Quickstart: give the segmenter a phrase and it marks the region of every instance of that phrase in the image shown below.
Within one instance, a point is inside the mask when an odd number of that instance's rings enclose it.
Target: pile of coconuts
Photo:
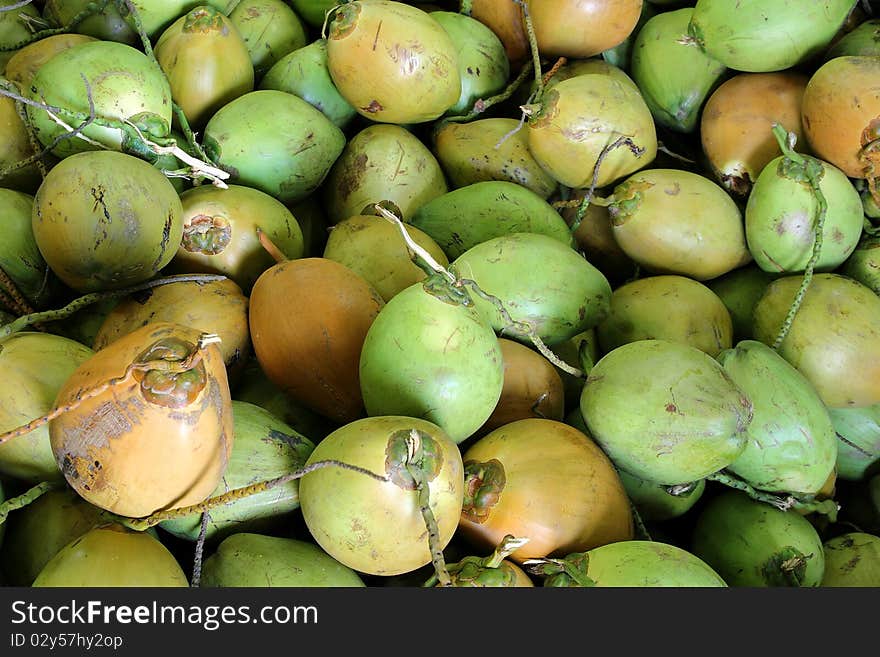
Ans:
[[[539,0],[392,1],[388,0],[0,0],[0,583],[6,586],[397,587],[880,587],[880,3],[857,0]]]

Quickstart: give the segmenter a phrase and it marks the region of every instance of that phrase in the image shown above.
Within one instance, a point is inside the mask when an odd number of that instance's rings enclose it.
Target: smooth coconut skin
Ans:
[[[29,87],[38,69],[54,55],[80,43],[95,41],[95,38],[84,34],[72,33],[49,35],[16,50],[7,63],[4,73],[5,78],[18,84],[20,88],[25,89]]]
[[[641,15],[643,0],[618,0],[612,3],[601,0],[530,0],[527,4],[541,54],[546,57],[589,58],[620,44],[631,34]]]
[[[472,304],[464,306],[459,299],[449,298],[446,284],[430,277],[423,282],[414,284],[395,295],[379,313],[364,338],[359,368],[361,390],[368,415],[402,415],[425,419],[438,425],[457,443],[461,443],[481,427],[494,410],[503,389],[503,363],[500,345],[492,327]]]
[[[574,244],[566,223],[549,203],[534,192],[514,182],[506,181],[483,181],[473,183],[450,191],[426,203],[417,209],[409,222],[433,238],[450,259],[455,259],[470,249],[491,239],[515,233],[536,233],[552,237],[568,247]]]
[[[783,511],[763,502],[753,500],[740,490],[726,490],[708,502],[696,518],[691,541],[691,551],[708,564],[731,586],[744,587],[769,587],[784,586],[817,587],[826,568],[822,544],[818,531],[806,518],[795,511]]]
[[[324,250],[323,257],[340,263],[357,273],[370,283],[386,302],[407,287],[424,279],[427,274],[412,262],[407,246],[397,226],[382,217],[371,215],[355,215],[335,225],[330,232]],[[405,228],[410,238],[428,252],[443,268],[449,264],[445,254],[432,238],[414,226],[410,225]]]
[[[472,17],[454,11],[432,11],[428,14],[442,25],[451,38],[457,50],[459,63],[459,75],[461,82],[461,94],[457,103],[447,110],[446,115],[457,115],[469,113],[478,99],[488,98],[503,91],[510,76],[510,63],[500,40],[491,29]]]
[[[768,72],[788,69],[820,53],[828,46],[845,22],[854,4],[851,0],[816,0],[807,3],[797,0],[697,0],[688,32],[708,54],[732,69],[747,72]]]
[[[829,413],[838,439],[837,450],[837,464],[838,476],[841,480],[852,481],[862,481],[869,477],[877,468],[880,463],[880,404],[858,408],[830,408]]]
[[[705,285],[688,277],[673,275],[647,276],[619,286],[612,292],[609,315],[596,328],[601,349],[606,353],[626,343],[649,338],[665,339],[690,345],[714,357],[733,344],[733,323],[729,312],[719,297]],[[674,314],[668,311],[674,307]]]
[[[220,336],[221,340],[219,345],[230,381],[239,374],[251,349],[247,314],[248,299],[237,284],[229,278],[215,281],[201,282],[190,281],[170,282],[138,294],[120,299],[108,313],[99,327],[92,344],[95,350],[99,350],[125,335],[153,321],[161,321],[177,323]]]
[[[263,535],[247,532],[237,532],[222,541],[215,552],[205,560],[202,573],[201,587],[350,587],[360,588],[365,586],[358,573],[337,561],[313,543],[295,539]]]
[[[700,118],[699,132],[702,149],[719,182],[726,190],[742,198],[747,197],[755,180],[767,164],[779,154],[779,144],[771,131],[776,122],[797,137],[793,148],[801,153],[810,149],[805,138],[801,120],[801,103],[809,78],[799,71],[786,70],[766,73],[739,73],[725,81],[713,91],[704,104]]]
[[[747,428],[752,419],[753,407],[750,399],[734,382],[715,359],[694,347],[664,340],[640,340],[618,347],[601,358],[591,370],[581,394],[580,408],[590,433],[617,466],[640,478],[667,485],[687,484],[719,471],[734,461],[745,449]]]
[[[749,250],[756,264],[766,271],[776,273],[792,273],[804,271],[813,254],[815,235],[815,223],[819,207],[814,192],[799,171],[790,169],[791,161],[785,156],[779,156],[770,161],[761,172],[751,189],[744,213],[746,238]],[[821,271],[831,271],[841,265],[854,251],[862,233],[864,214],[861,198],[853,185],[840,169],[829,163],[809,156],[803,156],[811,165],[821,167],[822,172],[818,185],[827,205],[823,228],[822,248],[814,269]]]
[[[182,361],[184,352],[194,352],[202,334],[193,328],[155,321],[123,337],[84,361],[61,387],[54,404],[57,409],[77,402],[75,407],[49,422],[50,441],[56,460],[69,485],[90,503],[119,515],[140,518],[159,510],[191,505],[203,501],[215,489],[227,465],[234,437],[230,394],[223,356],[215,342],[203,346],[201,358],[189,371],[176,376],[157,371],[138,371],[102,394],[85,399],[85,393],[124,375],[130,364],[162,359]],[[156,345],[170,345],[174,352],[150,351]]]
[[[6,577],[6,583],[16,586],[30,586],[46,564],[65,546],[103,522],[101,510],[87,502],[70,488],[48,491],[38,499],[10,516],[3,527],[8,527],[5,541],[0,552],[0,567]]]
[[[414,6],[388,0],[376,0],[369,2],[354,2],[344,5],[335,13],[328,27],[328,69],[340,93],[362,116],[380,123],[413,124],[435,120],[458,102],[462,90],[457,49],[450,36],[439,23],[426,12]]]
[[[354,118],[357,114],[353,107],[341,96],[333,83],[328,70],[326,40],[318,39],[309,44],[286,54],[271,66],[259,82],[258,88],[280,90],[295,94],[324,113],[338,128],[344,129]]]
[[[33,233],[32,220],[34,197],[27,193],[6,188],[0,188],[0,205],[3,209],[3,238],[0,242],[0,267],[27,301],[38,308],[45,308],[57,293],[56,280],[40,252]],[[0,123],[2,123],[3,106],[0,106]]]
[[[0,395],[0,432],[11,430],[50,412],[58,392],[77,368],[94,354],[93,350],[71,339],[55,334],[23,331],[4,338],[0,352],[0,369],[3,373],[3,391]],[[0,473],[26,482],[63,481],[50,444],[48,427],[44,425],[0,445]]]
[[[726,469],[758,489],[788,494],[817,495],[834,471],[837,458],[837,437],[828,411],[812,384],[780,355],[768,346],[755,340],[745,340],[718,355],[718,360],[737,385],[746,393],[753,402],[754,416],[748,428],[746,448]]]
[[[636,148],[641,149],[637,155],[627,145],[610,150],[602,162],[596,183],[597,187],[603,187],[648,165],[655,159],[657,152],[657,137],[653,116],[637,88],[609,74],[581,74],[560,82],[545,92],[540,109],[528,122],[529,147],[532,154],[542,167],[561,184],[574,188],[589,187],[592,183],[595,164],[603,150],[623,134],[629,136]]]
[[[110,150],[80,152],[65,157],[51,169],[35,194],[32,212],[32,226],[35,241],[46,262],[59,279],[74,290],[83,293],[123,288],[149,280],[170,262],[183,234],[182,204],[176,190],[164,174],[141,158]]]
[[[193,9],[179,18],[162,32],[154,48],[154,54],[169,82],[173,99],[181,108],[191,126],[201,128],[215,112],[232,100],[254,89],[255,76],[247,46],[239,31],[230,19],[212,5],[203,5]]]
[[[203,145],[212,160],[234,172],[228,182],[257,188],[286,204],[302,201],[319,187],[346,144],[345,134],[319,110],[294,94],[272,89],[258,89],[238,97],[223,106],[210,118],[203,131]]]
[[[321,468],[307,474],[300,479],[300,503],[303,517],[312,536],[327,553],[343,564],[362,573],[389,576],[413,571],[432,562],[424,517],[420,511],[419,494],[407,483],[408,477],[401,471],[403,439],[414,430],[418,435],[422,453],[431,456],[412,466],[422,468],[428,488],[429,505],[437,525],[437,544],[442,549],[448,544],[456,530],[464,492],[464,478],[460,451],[449,435],[434,423],[412,417],[398,416],[374,416],[354,421],[341,427],[326,437],[316,446],[306,465],[328,459],[335,459],[390,478],[382,483],[360,473],[333,467]]]
[[[732,198],[717,184],[707,177],[689,171],[669,169],[650,169],[633,174],[614,188],[610,211],[614,237],[622,250],[633,260],[651,272],[683,275],[701,281],[713,279],[748,263],[751,259],[746,242],[741,211]]]
[[[27,89],[26,96],[35,102],[82,113],[88,116],[90,111],[89,94],[81,76],[85,76],[96,116],[121,121],[129,120],[139,125],[149,139],[169,137],[172,120],[171,88],[161,70],[142,52],[131,46],[113,41],[94,40],[68,47],[61,57],[53,57],[40,67]],[[47,147],[59,136],[67,132],[43,110],[29,105],[26,110],[39,142]],[[83,135],[100,142],[110,149],[121,150],[124,133],[120,129],[91,124],[82,129]],[[75,153],[95,150],[99,148],[80,139],[63,139],[52,147],[52,153],[63,158]]]
[[[880,62],[874,56],[845,56],[829,60],[813,73],[804,92],[802,108],[802,119],[807,140],[817,155],[842,170],[847,176],[858,179],[877,176],[871,169],[871,163],[878,161],[876,144],[863,156],[862,149],[880,138],[877,123],[880,107]]]
[[[862,407],[880,403],[880,327],[876,324],[880,313],[880,298],[864,285],[838,274],[822,273],[814,276],[787,335],[779,347],[778,353],[805,375],[816,389],[827,406],[833,408]],[[774,343],[802,281],[802,276],[784,276],[770,283],[754,308],[754,338],[769,345]]]
[[[314,448],[314,444],[263,408],[247,402],[232,400],[235,438],[229,461],[221,482],[210,496],[216,497],[236,489],[281,477],[301,468]],[[271,530],[290,521],[291,515],[299,506],[299,481],[295,479],[284,484],[252,495],[212,510],[206,529],[206,540],[214,542],[235,532]],[[188,516],[160,523],[163,530],[186,540],[197,542],[201,529],[201,513],[194,513]]]
[[[552,363],[537,351],[516,341],[505,338],[499,338],[504,366],[504,383],[499,401],[492,414],[481,429],[484,433],[517,420],[539,417],[560,421],[564,419],[564,387],[559,373]]]
[[[218,273],[230,278],[248,295],[258,277],[276,262],[260,241],[260,232],[265,235],[284,257],[292,260],[304,256],[304,235],[297,219],[287,207],[274,197],[262,191],[246,186],[232,184],[223,189],[210,185],[203,185],[184,191],[180,196],[183,212],[183,234],[170,265],[175,271],[194,273]]]
[[[61,549],[45,566],[33,582],[33,587],[186,587],[190,584],[185,574],[169,550],[150,533],[129,531],[117,523],[93,528]]]
[[[530,540],[508,557],[518,565],[531,558],[562,555],[632,538],[634,530],[630,503],[613,464],[588,436],[571,426],[550,419],[524,419],[501,426],[474,443],[463,453],[466,492],[459,528],[460,534],[482,549],[493,549],[507,535]]]
[[[608,314],[612,289],[604,275],[571,247],[550,236],[534,233],[514,233],[490,239],[473,246],[453,261],[451,267],[461,279],[473,280],[482,291],[499,299],[509,315],[509,319],[491,302],[477,294],[473,295],[474,306],[498,332],[528,344],[532,342],[524,328],[510,325],[511,321],[525,323],[548,345],[552,346],[596,325]]]
[[[295,400],[335,422],[350,422],[364,415],[364,397],[361,392],[359,371],[361,352],[369,330],[385,304],[378,292],[362,277],[338,262],[325,258],[302,258],[276,264],[260,276],[250,296],[249,323],[254,352],[267,378]],[[298,309],[298,313],[277,313],[281,299],[289,307]]]
[[[512,0],[473,0],[471,16],[488,26],[500,39],[504,45],[505,51],[510,62],[514,65],[521,64],[529,55],[529,42],[523,25],[521,8]]]
[[[685,549],[658,541],[625,540],[594,548],[581,555],[573,554],[567,557],[580,571],[585,583],[597,587],[624,587],[628,588],[655,587],[711,588],[728,586],[709,564]],[[578,586],[577,582],[562,573],[545,579],[545,586]]]
[[[660,124],[677,132],[692,133],[698,126],[698,120],[705,100],[727,71],[726,67],[690,44],[682,41],[693,13],[693,8],[684,8],[658,14],[647,20],[639,30],[633,45],[630,71],[655,119]]]

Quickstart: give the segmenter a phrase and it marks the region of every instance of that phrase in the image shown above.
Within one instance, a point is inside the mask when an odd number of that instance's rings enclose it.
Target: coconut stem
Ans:
[[[645,148],[637,146],[629,136],[621,136],[614,141],[605,145],[598,156],[593,168],[593,173],[590,186],[579,206],[575,217],[570,227],[570,231],[572,234],[577,231],[581,224],[589,206],[594,200],[595,191],[597,186],[601,166],[608,155],[615,149],[626,145],[636,157],[640,157],[645,152]]]
[[[796,510],[805,513],[811,513],[815,512],[829,517],[832,522],[836,520],[839,505],[832,500],[817,501],[813,500],[802,500],[793,495],[783,496],[758,490],[742,479],[722,470],[706,477],[707,480],[713,481],[734,489],[742,491],[755,501],[766,503],[782,511]]]
[[[42,482],[31,488],[24,493],[16,497],[11,498],[0,504],[0,526],[5,522],[10,512],[21,509],[35,501],[44,494],[58,488],[60,484],[48,482]]]
[[[806,266],[802,282],[798,290],[774,342],[771,348],[778,350],[788,334],[813,278],[815,268],[820,256],[823,242],[824,226],[828,208],[827,201],[820,188],[820,180],[823,170],[821,164],[810,166],[814,163],[794,151],[795,134],[786,132],[780,124],[774,124],[773,132],[785,157],[803,166],[803,171],[817,201],[817,214],[814,227],[814,240],[812,254]]]
[[[473,0],[461,0],[459,13],[470,17],[472,14],[472,8]]]
[[[191,587],[196,588],[200,586],[202,569],[203,556],[204,546],[206,541],[208,524],[210,520],[210,515],[207,511],[202,513],[200,523],[200,529],[197,541],[195,547],[193,571],[191,582]]]
[[[226,276],[210,274],[189,274],[160,278],[123,289],[87,294],[72,301],[61,309],[42,311],[22,316],[0,328],[0,343],[5,338],[30,326],[43,322],[51,322],[66,319],[85,307],[104,300],[121,297],[170,283],[183,282],[197,282],[204,283],[226,279]]]
[[[461,279],[438,263],[427,251],[420,246],[410,237],[402,220],[378,204],[374,204],[375,209],[385,218],[397,225],[410,251],[413,262],[429,274],[440,274],[455,288],[460,289],[465,287],[469,288],[476,294],[493,305],[498,310],[507,326],[505,327],[527,335],[535,347],[552,363],[564,371],[576,377],[583,377],[582,371],[569,365],[557,357],[547,346],[530,323],[513,320],[500,299],[483,291],[475,281],[468,279]]]
[[[265,232],[260,227],[256,227],[256,232],[261,245],[268,254],[279,264],[289,260]]]
[[[181,361],[157,360],[142,362],[136,362],[129,364],[122,375],[108,380],[102,384],[79,393],[71,403],[53,408],[48,414],[32,420],[25,424],[0,434],[0,444],[26,434],[77,408],[86,401],[101,395],[111,388],[127,383],[136,371],[156,370],[170,373],[188,371],[201,359],[201,353],[206,346],[219,341],[219,336],[212,334],[202,334],[196,349],[185,359]]]
[[[15,283],[8,275],[2,267],[0,267],[0,290],[10,298],[12,302],[12,307],[8,309],[18,315],[31,314],[34,310],[26,300],[19,290]]]
[[[405,465],[407,472],[412,478],[416,485],[419,508],[424,520],[428,534],[428,540],[432,563],[440,586],[447,587],[452,585],[451,577],[446,566],[441,544],[439,528],[430,505],[430,488],[421,464],[423,456],[422,444],[417,430],[412,429],[407,437],[407,459]]]
[[[530,47],[535,80],[534,87],[531,97],[532,102],[539,102],[543,94],[544,86],[541,66],[540,53],[533,24],[527,4],[525,0],[514,0],[514,3],[520,7]]]
[[[445,117],[438,126],[446,123],[459,122],[468,122],[475,119],[491,107],[497,104],[509,99],[522,84],[532,71],[532,62],[527,62],[523,66],[518,75],[502,92],[486,99],[479,99],[475,102],[471,112],[465,115]]]
[[[136,531],[142,531],[166,521],[175,520],[197,513],[204,513],[218,507],[231,504],[245,498],[271,489],[302,477],[312,472],[325,467],[337,467],[363,474],[381,482],[390,481],[387,476],[377,474],[364,468],[336,460],[317,461],[294,472],[269,480],[231,490],[223,494],[193,505],[166,510],[159,511],[144,518],[135,519],[118,516],[117,521],[129,528]]]
[[[0,13],[12,11],[17,9],[22,8],[32,3],[33,0],[20,0],[20,1],[6,6],[0,7]]]
[[[90,2],[65,25],[60,27],[41,30],[34,33],[26,39],[14,44],[0,44],[0,52],[6,52],[18,50],[25,46],[40,40],[46,37],[60,34],[73,32],[76,27],[83,21],[91,16],[100,13],[108,5],[111,0],[96,0]]]

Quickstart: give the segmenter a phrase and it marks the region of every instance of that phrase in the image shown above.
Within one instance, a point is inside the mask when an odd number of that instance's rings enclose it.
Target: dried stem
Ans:
[[[195,281],[203,283],[227,279],[227,276],[208,274],[192,274],[190,275],[180,275],[156,279],[124,289],[87,294],[72,301],[61,309],[44,311],[34,313],[20,317],[6,325],[0,326],[0,341],[9,336],[30,326],[43,322],[50,322],[65,319],[88,306],[107,299],[117,298],[170,283]]]
[[[430,505],[430,489],[425,472],[422,468],[423,450],[418,430],[412,429],[407,437],[407,459],[405,465],[406,470],[416,484],[419,508],[428,532],[428,540],[432,563],[440,586],[446,587],[452,585],[451,577],[446,566],[442,550],[439,528]]]
[[[474,280],[466,279],[460,279],[450,271],[441,265],[423,248],[414,241],[409,234],[402,220],[379,204],[374,204],[375,209],[385,218],[397,225],[410,251],[413,262],[429,274],[440,274],[455,288],[461,288],[468,287],[479,296],[490,303],[498,310],[506,324],[505,329],[510,329],[519,334],[526,335],[545,358],[564,371],[576,377],[583,377],[583,372],[569,365],[557,357],[546,345],[530,323],[513,320],[500,299],[483,291]]]
[[[586,213],[588,207],[593,200],[597,186],[601,166],[606,158],[613,150],[622,146],[626,145],[636,157],[640,157],[645,151],[644,147],[638,147],[629,136],[622,136],[604,147],[600,153],[594,165],[591,183],[586,194],[581,202],[575,217],[570,227],[571,233],[575,233],[580,226]]]
[[[23,508],[36,500],[44,494],[58,488],[59,484],[52,482],[43,482],[38,484],[19,496],[11,498],[0,504],[0,526],[5,522],[10,512]]]
[[[445,117],[440,123],[463,122],[470,122],[478,117],[491,107],[502,102],[509,99],[524,82],[531,72],[533,67],[532,62],[527,62],[523,66],[518,75],[503,91],[496,95],[485,99],[478,99],[469,113],[465,115]]]
[[[13,4],[7,5],[0,7],[0,13],[2,13],[16,10],[17,9],[22,8],[32,3],[33,0],[21,0]]]
[[[160,511],[141,519],[119,518],[119,522],[136,531],[142,531],[166,521],[175,520],[198,513],[204,513],[218,507],[230,504],[253,495],[258,494],[300,478],[319,469],[327,467],[337,467],[362,474],[381,482],[389,481],[388,477],[373,472],[364,468],[336,460],[317,461],[294,472],[269,480],[231,490],[221,495],[207,499],[200,503],[184,507]]]
[[[772,346],[774,350],[778,350],[787,336],[804,299],[813,278],[815,267],[818,262],[823,244],[824,226],[828,207],[826,198],[820,188],[820,179],[824,171],[820,162],[807,159],[793,150],[795,133],[787,133],[781,125],[774,124],[773,131],[786,158],[803,165],[803,172],[812,190],[817,203],[817,214],[814,224],[814,240],[812,252],[805,269],[803,279],[778,334],[775,339]]]
[[[201,578],[204,546],[206,541],[208,524],[210,520],[210,514],[204,511],[201,516],[200,529],[195,549],[192,580],[191,581],[191,587],[196,588],[200,586]]]
[[[34,312],[34,310],[21,293],[13,280],[8,275],[2,267],[0,267],[0,289],[12,300],[12,305],[9,309],[17,315],[29,314]]]

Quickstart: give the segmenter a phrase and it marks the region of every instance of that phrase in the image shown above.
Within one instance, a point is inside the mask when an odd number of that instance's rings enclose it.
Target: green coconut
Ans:
[[[505,310],[498,309],[498,304],[478,293],[473,295],[475,306],[499,334],[530,344],[534,333],[548,345],[553,345],[594,327],[607,316],[610,307],[611,287],[605,276],[576,251],[558,240],[538,233],[515,233],[491,239],[473,246],[453,261],[451,266],[460,279],[471,280],[486,294],[496,297]]]
[[[706,477],[728,466],[744,451],[753,411],[752,401],[734,382],[717,361],[697,348],[664,340],[639,340],[616,348],[601,358],[589,373],[580,398],[580,408],[591,434],[619,468],[643,479],[667,485],[687,484]]]
[[[719,354],[718,360],[733,380],[753,401],[754,417],[747,430],[747,444],[745,450],[726,468],[756,488],[772,492],[808,495],[817,495],[834,471],[837,455],[837,437],[828,411],[812,384],[796,369],[774,350],[759,341],[746,340]]]
[[[447,116],[468,113],[474,106],[476,101],[490,97],[503,90],[507,83],[510,73],[510,64],[500,38],[488,27],[476,19],[461,13],[446,11],[432,11],[428,14],[437,21],[448,33],[457,51],[461,91],[458,102],[446,111]]]
[[[734,342],[753,338],[753,311],[757,302],[763,294],[767,286],[776,276],[764,271],[755,264],[751,263],[709,281],[705,283],[721,300],[730,313],[733,325]]]
[[[865,232],[861,238],[855,249],[836,272],[856,280],[872,290],[876,294],[880,294],[880,237]]]
[[[619,476],[629,497],[644,521],[652,523],[659,523],[683,516],[691,510],[701,499],[706,487],[706,481],[702,479],[691,483],[675,486],[667,486],[636,477],[621,469]]]
[[[675,275],[661,275],[642,278],[624,284],[614,289],[611,297],[610,314],[596,327],[601,350],[606,353],[624,344],[643,339],[662,339],[690,345],[714,357],[732,346],[733,326],[730,314],[721,300],[709,287],[688,277]],[[674,314],[668,311],[674,307]]]
[[[711,57],[685,39],[694,9],[688,7],[660,13],[646,21],[638,32],[633,45],[630,71],[657,123],[669,129],[684,133],[691,133],[696,130],[702,107],[712,90],[719,84],[727,70],[725,65]]]
[[[364,583],[357,572],[339,562],[313,543],[296,539],[270,536],[246,532],[240,532],[225,538],[214,553],[205,560],[202,573],[201,586],[206,588],[221,587],[292,587],[301,588],[324,587],[365,587]]]
[[[750,72],[766,72],[788,69],[822,53],[829,45],[843,25],[854,5],[853,0],[815,0],[807,3],[797,0],[697,0],[689,26],[689,33],[707,54],[734,70]]]
[[[746,236],[748,247],[757,265],[766,271],[776,273],[794,273],[804,271],[813,256],[817,221],[820,208],[817,196],[810,182],[810,176],[818,177],[818,188],[826,203],[822,234],[821,252],[814,266],[816,271],[831,271],[843,263],[855,249],[861,236],[864,218],[860,195],[844,172],[827,162],[807,155],[796,154],[793,158],[787,155],[776,157],[764,167],[752,187],[744,212]]]
[[[408,130],[398,125],[370,125],[351,137],[333,166],[322,189],[328,220],[334,224],[354,216],[364,214],[376,214],[373,205],[382,201],[391,202],[400,218],[407,222],[420,207],[447,192],[448,187],[439,163],[427,146]]]
[[[716,570],[729,586],[742,587],[818,587],[825,571],[825,560],[822,542],[817,530],[804,516],[793,510],[784,511],[763,502],[755,501],[741,491],[727,490],[712,498],[701,510],[695,522],[691,538],[691,551]]]
[[[827,540],[824,544],[825,570],[821,583],[821,587],[880,587],[880,537],[862,532],[849,532]]]
[[[465,123],[453,122],[441,123],[433,134],[434,152],[449,181],[451,188],[460,188],[477,182],[494,181],[505,181],[517,184],[528,189],[544,199],[549,198],[558,188],[557,182],[541,168],[528,149],[528,139],[526,131],[522,130],[518,120],[511,118],[493,117],[480,119]]]
[[[544,587],[623,587],[627,588],[658,587],[699,588],[728,586],[721,576],[708,564],[694,554],[675,545],[656,541],[628,540],[607,544],[582,553],[574,553],[562,559],[538,559],[527,563],[536,574],[544,576]]]
[[[279,477],[302,468],[314,448],[314,443],[259,406],[234,399],[232,406],[234,425],[234,439],[232,451],[221,482],[210,496],[215,497],[236,489]],[[217,540],[238,531],[261,531],[273,528],[290,519],[294,511],[299,508],[299,481],[295,480],[210,511],[205,534],[206,540]],[[180,538],[196,542],[200,534],[202,514],[196,513],[189,516],[160,523],[161,528]]]
[[[210,118],[204,129],[204,147],[210,158],[231,172],[230,182],[252,186],[287,204],[300,201],[316,190],[324,180],[346,144],[345,134],[320,111],[298,96],[280,90],[260,89],[243,95],[228,103]]]
[[[331,78],[327,66],[327,49],[326,40],[318,39],[281,57],[265,72],[258,85],[258,89],[280,90],[296,95],[309,103],[326,115],[341,130],[348,126],[357,114],[354,108],[340,95]]]
[[[862,481],[880,471],[880,404],[858,408],[830,408],[829,413],[837,438],[837,474],[840,479],[848,481]]]
[[[475,246],[491,239],[515,233],[535,233],[549,236],[566,246],[573,246],[573,238],[566,222],[549,203],[527,187],[514,182],[504,181],[485,181],[470,184],[450,191],[426,203],[418,208],[410,220],[412,224],[432,237],[444,251],[450,259],[454,259]]]
[[[13,430],[47,414],[53,409],[56,397],[63,385],[78,367],[94,353],[90,348],[71,339],[54,334],[24,331],[12,334],[0,343],[0,369],[3,373],[3,388],[0,392],[0,432]],[[24,434],[0,444],[0,474],[34,484],[46,481],[61,482],[63,478],[50,445],[48,426],[44,424]]]
[[[47,492],[35,501],[11,514],[4,526],[8,526],[6,540],[0,551],[0,567],[8,583],[14,586],[30,586],[45,565],[66,545],[102,522],[102,510],[88,503],[72,489],[65,488]]]
[[[880,313],[880,298],[868,288],[853,279],[834,273],[821,273],[814,276],[785,337],[778,346],[779,353],[806,376],[820,394],[826,405],[832,408],[863,407],[880,403],[880,326],[876,323]],[[754,338],[771,346],[777,341],[803,280],[800,275],[781,277],[770,283],[754,310]]]

